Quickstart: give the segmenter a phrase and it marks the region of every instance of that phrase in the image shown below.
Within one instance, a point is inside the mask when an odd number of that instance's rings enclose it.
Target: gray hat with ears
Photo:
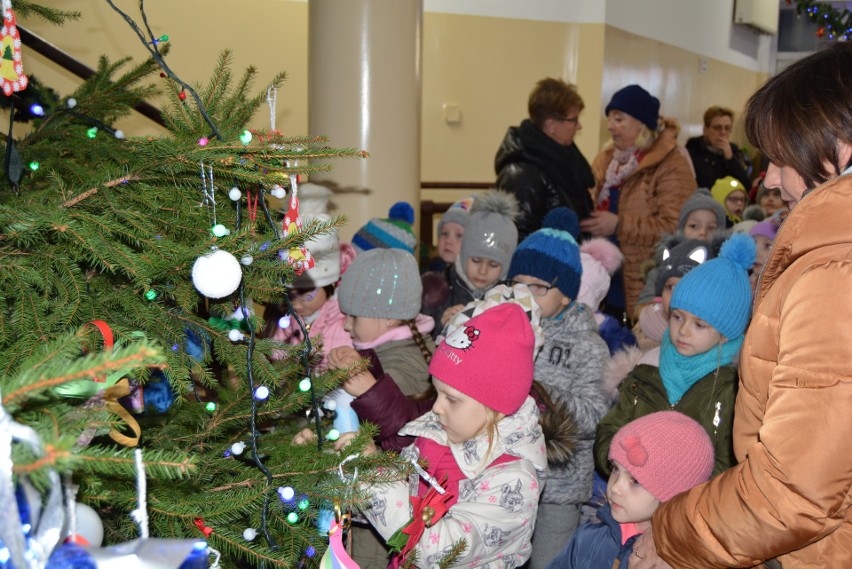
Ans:
[[[422,286],[417,262],[412,254],[401,249],[376,248],[361,253],[357,256],[344,274],[338,290],[338,299],[341,312],[353,316],[407,320],[415,318],[421,309]]]

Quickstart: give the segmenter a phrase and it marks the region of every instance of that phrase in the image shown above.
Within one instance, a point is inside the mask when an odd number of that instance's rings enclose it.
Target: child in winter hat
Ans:
[[[668,330],[663,335],[658,368],[643,364],[638,365],[620,385],[621,398],[617,404],[598,425],[595,446],[596,467],[605,472],[609,471],[606,461],[613,436],[621,426],[636,418],[659,410],[672,409],[684,413],[700,423],[713,441],[716,456],[715,475],[735,464],[732,449],[733,411],[738,380],[735,360],[739,354],[751,307],[751,288],[747,272],[755,258],[754,242],[746,235],[734,234],[722,246],[719,256],[703,263],[689,271],[674,288]]]
[[[613,467],[606,488],[607,504],[598,511],[598,521],[584,524],[565,548],[548,566],[552,569],[627,566],[635,538],[650,528],[652,515],[660,504],[708,480],[714,465],[714,450],[708,435],[697,421],[675,411],[662,411],[649,414],[632,421],[620,428],[613,439],[608,456]]]
[[[731,227],[742,220],[742,216],[748,201],[748,194],[746,189],[742,182],[731,176],[727,176],[717,180],[711,188],[711,193],[714,199],[725,208],[727,216],[726,227]]]
[[[421,284],[417,263],[412,254],[400,249],[372,249],[357,256],[342,279],[338,292],[340,309],[346,317],[345,328],[351,335],[355,349],[342,347],[331,351],[328,359],[330,367],[338,369],[351,367],[363,357],[371,358],[370,369],[350,378],[348,382],[375,382],[377,377],[387,373],[407,396],[417,395],[428,389],[428,361],[434,346],[429,335],[434,325],[433,319],[420,313]]]
[[[468,216],[460,252],[453,265],[441,272],[428,272],[423,275],[423,312],[435,318],[436,326],[433,336],[437,337],[443,327],[468,302],[482,298],[489,289],[505,278],[511,258],[517,244],[517,231],[514,220],[518,212],[518,201],[512,194],[497,190],[491,190],[477,196]]]
[[[548,483],[543,492],[539,510],[539,522],[533,535],[531,566],[542,566],[555,556],[570,538],[579,523],[580,508],[591,496],[594,465],[592,451],[594,428],[607,412],[610,404],[601,387],[604,365],[610,356],[609,348],[598,333],[598,325],[592,309],[576,301],[581,285],[583,270],[578,243],[579,225],[576,214],[568,208],[560,207],[552,210],[544,218],[542,228],[529,235],[516,249],[509,267],[508,277],[512,282],[527,285],[541,309],[544,346],[535,361],[535,377],[552,400],[562,402],[573,416],[577,427],[575,451],[571,459],[549,463]]]
[[[687,200],[681,208],[676,232],[684,234],[688,238],[709,241],[713,234],[725,228],[726,224],[726,212],[723,206],[713,198],[709,190],[705,188],[698,188]]]
[[[434,566],[463,536],[467,546],[452,562],[457,565],[516,567],[527,561],[531,553],[530,538],[536,519],[541,488],[547,467],[544,440],[538,421],[538,407],[528,394],[533,380],[534,336],[524,309],[509,303],[495,306],[474,317],[447,337],[435,352],[430,369],[438,396],[430,412],[407,424],[400,433],[416,437],[415,442],[401,453],[412,460],[425,459],[428,474],[414,491],[407,478],[370,488],[372,507],[363,512],[378,532],[401,552],[396,561],[403,564],[413,551],[422,566]],[[433,487],[440,483],[443,495]]]
[[[472,195],[457,201],[442,215],[437,227],[438,234],[437,249],[438,257],[447,265],[453,264],[460,253],[461,245],[470,210],[475,199]]]
[[[397,248],[414,254],[417,244],[417,239],[412,228],[414,221],[414,210],[408,202],[400,201],[391,206],[387,218],[373,218],[356,233],[352,240],[353,245],[359,253],[376,248]]]

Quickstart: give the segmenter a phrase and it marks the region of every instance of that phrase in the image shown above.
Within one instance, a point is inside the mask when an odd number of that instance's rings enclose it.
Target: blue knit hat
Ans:
[[[356,233],[352,240],[352,244],[360,253],[376,248],[395,249],[401,249],[413,254],[418,243],[412,228],[414,220],[414,209],[408,202],[400,201],[391,206],[387,219],[373,218]]]
[[[755,260],[756,250],[753,239],[744,234],[734,234],[723,244],[718,257],[701,264],[687,273],[675,287],[671,303],[671,309],[680,309],[697,316],[712,326],[729,341],[737,338],[743,334],[749,319],[751,309],[752,295],[748,272]]]
[[[656,131],[658,128],[660,101],[649,93],[642,87],[634,84],[625,87],[619,90],[613,95],[611,100],[604,111],[607,116],[611,110],[618,110],[624,112],[643,123],[652,131]]]
[[[543,220],[542,228],[529,235],[517,248],[512,257],[507,278],[519,275],[528,275],[545,281],[555,286],[566,296],[573,300],[578,296],[582,273],[582,266],[577,239],[580,233],[578,219],[575,212],[565,207],[559,207],[550,211]]]

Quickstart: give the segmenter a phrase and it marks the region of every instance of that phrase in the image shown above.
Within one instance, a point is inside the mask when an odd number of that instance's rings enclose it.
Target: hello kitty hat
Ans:
[[[505,303],[493,307],[470,319],[447,336],[435,351],[428,370],[432,376],[492,409],[506,415],[511,415],[519,409],[528,395],[533,381],[535,339],[530,321],[522,308],[515,303]]]

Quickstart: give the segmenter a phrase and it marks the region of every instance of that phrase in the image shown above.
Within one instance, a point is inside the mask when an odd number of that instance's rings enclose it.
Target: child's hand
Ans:
[[[342,369],[351,367],[357,363],[358,363],[361,357],[356,350],[351,347],[345,346],[341,346],[330,350],[327,360],[330,367],[334,369]]]
[[[450,307],[445,310],[441,317],[441,325],[444,326],[457,314],[464,308],[464,305],[459,304]]]
[[[359,397],[365,393],[377,383],[377,381],[371,373],[367,371],[354,375],[345,381],[341,386],[345,391],[354,397]]]
[[[312,442],[316,439],[316,435],[313,430],[309,428],[305,428],[293,437],[293,444],[299,445],[306,444]]]
[[[334,446],[335,450],[340,451],[344,450],[358,434],[357,432],[348,432],[346,433],[342,433],[335,443]],[[362,453],[365,455],[377,454],[378,450],[374,443],[372,442],[363,448]]]

